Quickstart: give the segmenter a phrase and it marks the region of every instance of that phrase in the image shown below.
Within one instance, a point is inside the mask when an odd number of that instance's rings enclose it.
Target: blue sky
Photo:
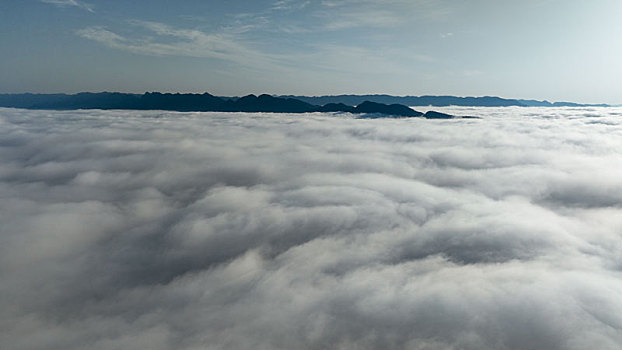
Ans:
[[[153,91],[208,92],[221,95],[241,95],[249,93],[285,93],[315,95],[347,93],[386,93],[400,95],[442,94],[461,95],[497,95],[507,97],[621,103],[622,57],[622,3],[618,0],[569,1],[427,0],[395,1],[345,0],[306,1],[302,0],[208,1],[137,0],[133,1],[63,0],[3,0],[0,5],[0,92]]]

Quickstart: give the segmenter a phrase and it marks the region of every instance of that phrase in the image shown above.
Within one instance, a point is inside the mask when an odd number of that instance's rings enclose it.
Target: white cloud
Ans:
[[[353,74],[369,74],[369,66],[377,67],[375,74],[402,74],[406,69],[406,61],[410,66],[413,62],[426,63],[435,62],[432,57],[412,52],[406,54],[398,50],[387,48],[380,50],[351,45],[338,45],[306,43],[307,47],[303,51],[291,52],[267,52],[267,49],[255,49],[246,44],[242,37],[254,25],[226,27],[224,31],[217,33],[207,33],[199,30],[178,28],[157,22],[133,20],[129,22],[133,27],[146,31],[143,35],[137,30],[129,34],[120,34],[103,27],[94,26],[81,29],[76,32],[77,36],[97,42],[111,48],[142,55],[159,56],[177,56],[218,59],[236,64],[243,67],[253,74],[293,74],[304,77],[308,80],[318,79],[318,72],[330,72],[333,78],[344,77]],[[302,28],[290,28],[289,32],[296,32]]]
[[[484,118],[437,121],[418,119],[356,120],[347,115],[318,114],[294,115],[112,111],[25,111],[0,108],[0,276],[0,347],[10,349],[107,349],[130,348],[169,349],[351,349],[617,349],[622,341],[622,237],[622,145],[622,109],[448,108],[441,111]]]
[[[63,7],[77,7],[93,13],[95,12],[92,5],[81,1],[75,0],[41,0],[42,2],[52,4]]]
[[[389,28],[407,25],[412,25],[413,21],[446,19],[448,15],[452,13],[455,4],[447,1],[411,0],[394,0],[381,2],[369,0],[329,0],[320,2],[324,9],[317,12],[316,16],[324,21],[324,29],[331,30],[339,30],[353,28]]]
[[[311,4],[311,1],[307,1],[285,0],[279,0],[274,2],[273,2],[271,10],[284,11],[297,10],[301,10],[305,8]]]
[[[274,67],[278,59],[277,55],[271,55],[250,48],[241,42],[234,32],[224,33],[207,33],[199,30],[175,28],[166,24],[157,22],[133,20],[130,25],[146,30],[150,35],[142,37],[136,34],[129,36],[124,36],[102,27],[93,26],[78,30],[76,34],[84,38],[96,41],[109,47],[143,55],[162,56],[178,56],[212,58],[238,63],[246,66],[264,68]]]

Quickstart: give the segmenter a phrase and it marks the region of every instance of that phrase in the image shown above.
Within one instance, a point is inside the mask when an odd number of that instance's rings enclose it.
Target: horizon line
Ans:
[[[264,93],[253,92],[244,94],[231,95],[221,94],[214,94],[208,91],[199,92],[195,91],[168,91],[146,90],[143,92],[130,92],[109,90],[91,91],[86,91],[73,92],[0,92],[0,95],[75,95],[87,93],[94,94],[111,93],[115,93],[133,95],[143,95],[149,93],[174,94],[192,94],[197,95],[208,94],[218,97],[226,97],[233,98],[253,95],[257,96],[264,95],[268,95],[278,97],[292,97],[317,98],[347,96],[359,97],[368,96],[384,96],[402,98],[414,97],[418,98],[425,97],[444,97],[467,98],[497,98],[505,100],[519,101],[531,101],[554,104],[557,103],[568,103],[593,106],[595,107],[600,106],[613,107],[622,106],[622,103],[586,102],[579,102],[567,100],[556,100],[533,98],[518,98],[487,94],[483,95],[462,95],[440,94],[423,94],[419,95],[401,94],[379,93],[346,93],[318,95],[314,94],[292,94]]]

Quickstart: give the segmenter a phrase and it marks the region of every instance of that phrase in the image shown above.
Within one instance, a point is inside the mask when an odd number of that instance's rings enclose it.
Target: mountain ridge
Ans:
[[[427,106],[440,107],[453,106],[476,107],[507,107],[511,106],[528,107],[611,107],[607,104],[587,104],[571,102],[550,102],[546,100],[512,99],[503,98],[495,96],[463,97],[447,95],[396,96],[385,94],[371,94],[361,95],[345,94],[342,95],[306,96],[290,95],[279,95],[279,97],[288,98],[293,98],[313,104],[342,103],[348,105],[356,105],[366,101],[388,104],[402,104],[410,106]]]
[[[404,117],[426,117],[426,114],[414,110],[408,106],[397,104],[386,104],[368,101],[364,101],[354,107],[343,104],[328,104],[320,106],[289,97],[277,97],[265,94],[257,96],[252,94],[243,97],[221,98],[208,93],[194,94],[148,92],[144,94],[130,94],[115,92],[105,92],[97,93],[83,92],[74,94],[0,94],[0,107],[35,109],[69,110],[80,109],[120,109],[143,110],[163,110],[189,112],[195,111],[236,112],[304,113],[317,112],[344,112],[369,115],[377,114]]]
[[[74,94],[0,94],[0,107],[35,109],[69,110],[80,109],[104,109],[161,110],[189,112],[195,111],[202,112],[259,112],[282,113],[341,112],[360,114],[373,118],[375,114],[405,117],[423,117],[431,119],[448,118],[455,117],[450,115],[431,111],[424,114],[409,107],[413,106],[475,106],[504,107],[511,106],[534,107],[560,107],[609,106],[604,104],[580,104],[568,102],[550,102],[546,101],[507,99],[492,96],[476,97],[434,96],[351,95],[319,96],[315,97],[287,95],[280,96],[264,94],[257,96],[252,94],[241,97],[220,97],[206,93],[171,93],[149,92],[138,94],[114,92],[82,92]]]

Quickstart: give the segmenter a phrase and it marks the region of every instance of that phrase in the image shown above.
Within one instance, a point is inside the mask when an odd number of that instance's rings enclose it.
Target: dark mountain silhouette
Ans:
[[[449,119],[454,118],[454,116],[447,114],[433,111],[429,111],[424,114],[424,116],[425,118],[430,119]]]
[[[286,113],[304,113],[317,111],[318,107],[292,98],[279,98],[264,94],[257,96],[251,94],[234,100],[225,101],[221,106],[221,111],[236,112],[263,112]]]
[[[548,101],[526,100],[518,100],[522,105],[530,107],[611,107],[611,105],[605,104],[584,104],[569,102],[554,102],[552,103]]]
[[[368,95],[347,95],[314,97],[300,96],[292,96],[250,95],[242,97],[217,97],[208,93],[198,94],[191,94],[148,92],[144,94],[131,94],[115,92],[89,93],[85,92],[71,95],[65,94],[0,94],[0,107],[67,110],[74,109],[128,109],[151,110],[192,111],[251,112],[269,112],[292,113],[323,112],[376,113],[406,117],[421,116],[421,113],[414,111],[406,106],[485,106],[564,107],[609,106],[604,104],[592,105],[563,102],[505,99],[498,97],[412,96]],[[439,114],[430,114],[429,118],[441,118]]]
[[[219,109],[223,104],[223,100],[208,93],[198,94],[173,94],[167,93],[163,94],[158,92],[152,92],[140,95],[137,109],[155,109],[181,111],[210,111],[221,110]],[[134,109],[132,108],[124,108],[127,109]]]
[[[609,105],[603,104],[582,104],[567,102],[558,102],[552,103],[547,101],[508,99],[493,96],[475,97],[435,96],[402,96],[380,95],[347,95],[325,96],[296,96],[288,95],[279,97],[294,98],[314,105],[336,104],[341,103],[346,105],[355,106],[360,104],[365,101],[388,104],[400,104],[410,106],[434,106],[438,107],[449,106],[468,106],[491,107],[523,106],[524,107],[575,107],[598,106],[606,107]]]
[[[320,112],[345,112],[356,113],[355,110],[354,106],[349,106],[342,103],[329,103],[319,107],[318,110]]]
[[[251,95],[240,97],[223,98],[214,96],[208,93],[198,94],[191,94],[148,92],[142,95],[113,92],[91,93],[86,92],[71,95],[63,94],[0,94],[0,107],[7,107],[33,109],[49,109],[62,110],[85,109],[123,109],[146,110],[195,111],[242,112],[304,113],[313,112],[346,112],[350,113],[388,115],[404,117],[415,117],[424,115],[404,105],[396,104],[386,104],[368,101],[363,101],[355,107],[339,103],[335,104],[330,103],[319,106],[292,98],[283,98],[264,94],[259,96]]]
[[[217,109],[223,104],[223,100],[207,93],[201,94],[177,94],[153,92],[148,92],[142,95],[113,92],[91,93],[86,92],[71,95],[63,94],[0,94],[0,106],[33,109],[55,109],[60,110],[83,109],[139,109],[143,110],[152,109],[183,111],[209,111]]]
[[[415,117],[422,116],[423,113],[414,110],[406,106],[397,104],[393,104],[389,105],[385,104],[367,101],[365,101],[360,104],[354,108],[355,113],[363,113],[370,114],[377,113],[389,115],[411,117]]]
[[[35,106],[42,105],[49,105],[57,102],[65,98],[69,95],[63,94],[37,94],[25,93],[23,94],[0,94],[0,106],[4,107],[21,108],[38,108]]]

